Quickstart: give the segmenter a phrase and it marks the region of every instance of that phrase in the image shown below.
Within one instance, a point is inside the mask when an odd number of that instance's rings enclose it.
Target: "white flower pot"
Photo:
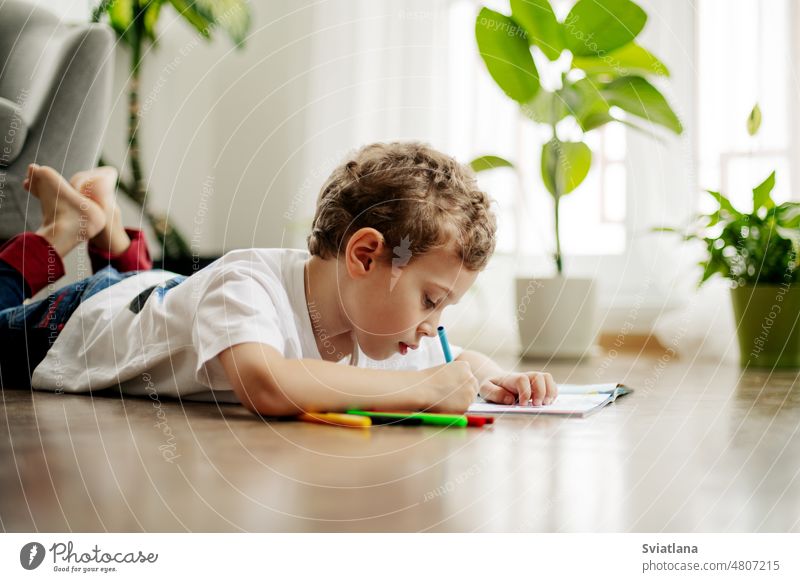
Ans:
[[[557,277],[544,279],[516,278],[517,307],[516,318],[518,322],[522,356],[528,358],[561,358],[578,359],[590,355],[597,335],[595,284],[593,279],[586,279]]]

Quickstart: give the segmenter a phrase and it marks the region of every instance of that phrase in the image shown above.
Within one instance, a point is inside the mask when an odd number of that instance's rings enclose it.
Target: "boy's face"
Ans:
[[[361,350],[372,359],[381,361],[398,353],[404,354],[418,346],[423,336],[435,336],[443,308],[460,300],[476,279],[478,272],[466,269],[452,249],[438,248],[416,257],[396,257],[391,260],[380,258],[384,250],[379,238],[373,240],[368,237],[363,243],[357,242],[352,250],[348,243],[346,285],[340,286],[345,314],[353,326]]]

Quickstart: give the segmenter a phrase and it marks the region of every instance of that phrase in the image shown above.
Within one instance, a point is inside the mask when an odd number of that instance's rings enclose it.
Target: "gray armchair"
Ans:
[[[112,50],[115,36],[108,27],[98,24],[66,25],[48,11],[18,0],[0,1],[0,241],[23,231],[35,229],[42,223],[39,204],[29,204],[28,195],[21,187],[28,163],[34,162],[52,166],[68,177],[77,171],[96,166],[109,111],[113,65]]]

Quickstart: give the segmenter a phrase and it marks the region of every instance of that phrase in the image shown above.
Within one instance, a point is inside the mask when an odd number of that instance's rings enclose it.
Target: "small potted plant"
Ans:
[[[749,212],[736,208],[723,193],[707,190],[717,204],[715,212],[697,215],[690,226],[683,231],[666,227],[653,230],[682,233],[684,240],[703,242],[707,256],[699,264],[703,268],[698,288],[714,276],[719,275],[730,280],[741,367],[772,368],[800,368],[800,270],[797,265],[800,248],[800,203],[791,201],[778,204],[771,198],[776,178],[773,171],[765,180],[753,189],[752,208]],[[762,119],[761,110],[756,103],[747,119],[747,130],[751,137],[758,132]]]
[[[723,193],[707,191],[719,205],[711,214],[700,214],[682,236],[685,240],[703,242],[707,255],[700,265],[703,269],[699,287],[716,274],[729,279],[742,367],[777,368],[800,368],[800,272],[797,262],[800,245],[800,202],[775,203],[771,195],[775,182],[775,171],[753,190],[753,206],[750,212],[737,209]],[[679,232],[672,228],[660,228],[661,231]]]
[[[661,61],[634,41],[648,20],[645,11],[631,0],[577,0],[563,20],[559,20],[548,0],[510,0],[511,16],[482,7],[476,19],[476,39],[481,56],[492,78],[503,91],[520,106],[522,113],[532,121],[549,127],[551,138],[543,144],[539,156],[543,184],[552,197],[554,217],[554,262],[556,277],[543,279],[517,278],[516,283],[519,327],[523,357],[583,357],[593,346],[596,334],[594,280],[565,277],[561,246],[559,209],[561,200],[580,186],[589,172],[593,153],[583,139],[584,135],[608,123],[619,123],[652,135],[648,127],[642,127],[635,119],[660,126],[676,134],[682,133],[682,125],[667,101],[648,78],[655,76],[667,77],[670,73]],[[483,156],[472,161],[475,172],[515,165],[499,156]],[[549,68],[546,78],[560,80],[556,86],[542,87],[538,70]]]

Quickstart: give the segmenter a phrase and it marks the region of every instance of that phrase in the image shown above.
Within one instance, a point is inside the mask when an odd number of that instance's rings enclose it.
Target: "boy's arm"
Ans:
[[[393,371],[359,368],[320,360],[308,359],[297,360],[284,358],[274,347],[257,343],[242,343],[222,351],[218,356],[230,384],[241,403],[252,411],[269,416],[292,415],[307,411],[343,411],[351,408],[394,410],[411,410],[426,409],[434,411],[463,412],[472,401],[478,385],[467,363],[459,362],[419,371]]]

